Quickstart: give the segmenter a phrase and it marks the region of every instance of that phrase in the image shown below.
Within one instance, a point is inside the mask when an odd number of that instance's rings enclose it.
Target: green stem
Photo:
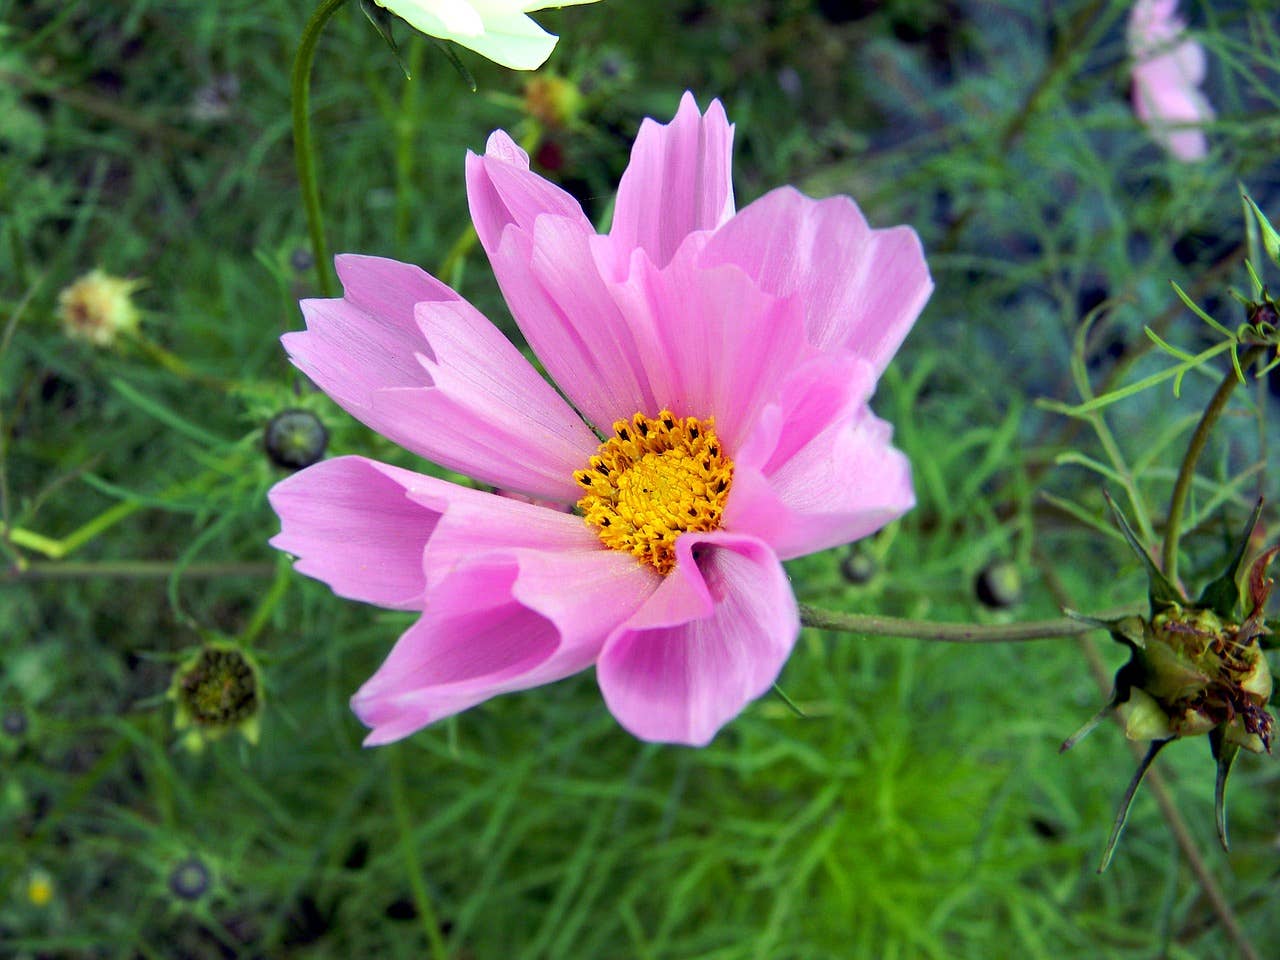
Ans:
[[[29,562],[11,571],[0,572],[0,581],[17,580],[90,579],[95,578],[129,579],[162,578],[170,576],[175,568],[174,561],[126,560],[98,562]],[[276,567],[270,563],[230,563],[191,564],[182,569],[183,577],[193,578],[218,579],[225,577],[264,577],[272,574]]]
[[[1178,549],[1183,511],[1194,476],[1196,466],[1214,425],[1223,411],[1239,380],[1234,365],[1225,375],[1206,408],[1191,438],[1176,480],[1169,507],[1162,556],[1162,568],[1167,580],[1177,584]],[[1251,346],[1240,359],[1240,370],[1246,370],[1262,352],[1262,346]]]
[[[448,960],[449,954],[440,929],[440,925],[424,880],[422,867],[413,838],[411,817],[405,793],[402,754],[404,748],[401,743],[388,747],[389,785],[392,808],[399,832],[399,847],[410,884],[415,905],[430,947],[432,960]]]
[[[316,47],[325,24],[348,0],[323,0],[305,27],[294,59],[291,81],[292,118],[296,168],[306,213],[318,285],[324,297],[335,297],[329,254],[324,232],[310,122],[310,80]]]
[[[941,642],[962,643],[986,643],[1015,642],[1076,636],[1098,628],[1096,623],[1064,618],[1008,624],[988,625],[960,623],[944,623],[876,615],[860,615],[822,609],[801,603],[800,616],[802,625],[824,629],[855,633],[867,636],[908,637]]]
[[[292,564],[282,555],[278,555],[275,576],[271,587],[260,603],[239,638],[242,646],[248,648],[270,621],[272,615],[286,593],[291,581]]]

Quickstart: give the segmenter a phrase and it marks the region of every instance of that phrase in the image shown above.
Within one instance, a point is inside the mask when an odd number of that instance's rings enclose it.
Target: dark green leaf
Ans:
[[[1120,529],[1126,540],[1147,569],[1149,584],[1149,597],[1153,616],[1160,609],[1177,604],[1185,604],[1186,600],[1157,567],[1150,555],[1141,545],[1123,513],[1118,508],[1108,493],[1103,493]]]
[[[1171,740],[1161,740],[1152,742],[1128,786],[1122,800],[1113,824],[1112,830],[1103,853],[1097,872],[1102,874],[1108,868],[1121,833],[1125,825],[1131,805],[1139,785],[1157,755]]]

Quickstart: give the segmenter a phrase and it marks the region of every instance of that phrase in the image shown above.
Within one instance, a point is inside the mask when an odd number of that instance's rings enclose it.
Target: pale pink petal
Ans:
[[[1199,87],[1205,77],[1206,59],[1203,46],[1185,37],[1185,22],[1176,15],[1177,0],[1139,0],[1132,7],[1128,27],[1128,46],[1135,61],[1132,70],[1134,110],[1139,119],[1147,126],[1152,137],[1175,157],[1187,162],[1202,159],[1209,152],[1205,132],[1194,127],[1212,120],[1216,114]]]
[[[765,470],[748,462],[736,462],[733,484],[724,516],[724,529],[750,534],[763,540],[784,560],[864,538],[908,511],[915,504],[909,461],[891,445],[891,428],[865,409],[855,417],[833,423],[781,463],[770,463]],[[761,419],[766,422],[779,411],[774,406]]]
[[[318,463],[277,483],[269,493],[269,501],[281,520],[282,531],[270,541],[272,546],[298,557],[294,569],[326,583],[340,596],[397,609],[420,608],[426,585],[423,567],[423,554],[440,513],[410,499],[406,492],[425,477],[362,457],[342,457]]]
[[[710,742],[720,728],[771,687],[791,651],[799,631],[798,611],[785,573],[773,552],[757,540],[721,532],[683,536],[677,543],[677,565],[651,599],[609,637],[597,665],[598,682],[609,709],[624,727],[641,739],[701,746]]]
[[[430,354],[418,356],[432,386],[378,391],[373,398],[373,413],[380,421],[411,425],[414,451],[433,461],[493,485],[517,488],[544,498],[572,503],[582,493],[571,477],[597,449],[598,441],[574,411],[491,323],[464,302],[445,304],[420,304],[417,315]]]
[[[548,214],[569,218],[593,232],[577,201],[569,194],[529,169],[529,156],[504,131],[498,130],[490,135],[483,156],[468,152],[466,160],[466,183],[471,216],[482,245],[491,259],[501,242],[504,229],[510,224],[529,231],[540,214]]]
[[[366,742],[371,745],[400,738],[429,723],[505,692],[538,686],[577,673],[595,661],[606,636],[637,609],[658,588],[659,576],[630,557],[568,535],[569,525],[555,522],[520,524],[536,513],[573,521],[578,529],[585,529],[580,519],[517,503],[523,510],[508,510],[492,496],[486,505],[472,497],[451,496],[427,553],[429,598],[423,618],[399,641],[384,664],[353,698],[353,707],[364,722],[375,728]]]
[[[382,259],[341,257],[339,271],[348,291],[342,300],[314,300],[303,303],[309,329],[283,337],[292,361],[356,418],[412,452],[490,484],[513,487],[544,498],[571,501],[579,495],[571,476],[594,451],[597,441],[578,416],[493,325],[464,300],[416,268]]]
[[[633,330],[597,269],[592,255],[594,232],[570,218],[543,215],[530,230],[507,228],[499,248],[491,254],[491,262],[503,293],[524,336],[548,372],[586,419],[607,433],[613,421],[641,410],[656,410]]]
[[[731,174],[731,158],[734,127],[728,121],[721,103],[714,99],[703,116],[691,93],[685,92],[674,120],[664,125],[647,118],[642,123],[617,194],[610,239],[624,261],[636,247],[642,249],[657,266],[664,267],[690,232],[713,230],[734,214],[734,205]]]
[[[764,294],[742,270],[732,265],[705,267],[697,262],[705,234],[691,236],[665,268],[657,268],[643,253],[636,251],[628,280],[612,284],[613,297],[620,305],[635,336],[657,406],[671,409],[677,416],[715,417],[716,430],[731,457],[750,431],[760,410],[775,396],[788,374],[813,351],[806,341],[799,297],[780,299]]]
[[[514,559],[507,558],[461,570],[446,578],[421,619],[400,638],[383,664],[352,698],[352,708],[363,723],[372,728],[365,745],[383,744],[397,740],[443,717],[449,716],[501,693],[560,678],[552,675],[541,678],[558,647],[557,630],[551,621],[515,601],[509,592],[518,570]],[[584,648],[576,660],[565,656],[563,677],[591,665],[595,650]]]
[[[367,409],[371,393],[378,388],[418,385],[425,379],[414,355],[424,344],[414,313],[416,303],[458,301],[457,294],[416,266],[381,258],[346,254],[335,257],[335,267],[344,286],[344,299],[305,300],[300,304],[309,329],[284,335],[282,341],[295,364],[346,410],[360,417],[357,411]]]
[[[702,259],[708,265],[732,263],[742,268],[766,292],[778,297],[799,296],[803,303],[809,340],[819,350],[850,349],[869,360],[881,373],[919,315],[933,288],[918,235],[906,226],[877,230],[870,229],[856,204],[846,196],[814,201],[789,186],[772,191],[746,207],[711,236]]]

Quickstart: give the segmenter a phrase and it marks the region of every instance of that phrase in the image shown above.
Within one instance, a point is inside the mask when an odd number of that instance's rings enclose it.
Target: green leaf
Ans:
[[[808,719],[808,715],[793,701],[777,683],[772,684],[773,691],[796,716],[801,719]]]
[[[1156,613],[1158,609],[1186,602],[1181,594],[1156,566],[1149,553],[1143,548],[1125,517],[1116,505],[1108,493],[1103,493],[1120,529],[1130,546],[1146,567],[1149,581],[1149,597],[1152,615]]]
[[[392,25],[395,18],[387,9],[369,0],[360,0],[360,8],[375,29],[386,43],[407,80],[412,79],[410,71],[401,57],[399,50],[392,31]]]
[[[1241,597],[1238,581],[1239,569],[1247,549],[1250,537],[1259,519],[1263,506],[1263,499],[1259,498],[1249,520],[1246,524],[1234,553],[1223,574],[1206,585],[1197,602],[1198,606],[1209,608],[1224,619],[1234,618]]]
[[[1065,740],[1059,748],[1059,754],[1065,753],[1099,726],[1103,720],[1107,718],[1115,708],[1118,702],[1114,693],[1112,699],[1101,708],[1074,733]]]
[[[1211,730],[1209,736],[1212,753],[1217,762],[1217,771],[1215,787],[1215,817],[1219,839],[1224,850],[1229,851],[1225,803],[1225,790],[1231,768],[1240,750],[1239,744],[1225,742],[1222,727]]]
[[[1128,786],[1122,799],[1113,824],[1112,830],[1104,850],[1098,869],[1099,874],[1105,872],[1111,862],[1114,851],[1127,820],[1128,814],[1137,790],[1148,769],[1161,749],[1172,741],[1168,740],[1153,741]]]
[[[1243,197],[1245,202],[1255,215],[1261,234],[1262,243],[1267,254],[1276,265],[1280,267],[1280,235],[1253,200],[1245,193]]]
[[[473,75],[459,58],[454,48],[451,44],[441,40],[433,38],[436,44],[445,54],[455,69],[473,93],[477,92],[478,87]]]

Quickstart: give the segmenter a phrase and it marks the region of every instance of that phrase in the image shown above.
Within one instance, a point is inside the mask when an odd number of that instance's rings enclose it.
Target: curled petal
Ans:
[[[596,660],[605,638],[656,590],[659,577],[627,556],[589,544],[573,534],[584,527],[577,518],[488,495],[486,501],[436,490],[423,493],[423,500],[450,500],[425,556],[429,597],[423,617],[402,637],[380,669],[357,693],[352,705],[364,723],[374,728],[366,743],[386,743],[499,694],[546,684],[583,670]]]
[[[865,403],[874,385],[874,372],[865,361],[847,355],[843,357],[825,357],[799,370],[778,401],[767,407],[735,464],[734,481],[723,519],[726,529],[762,538],[784,560],[866,537],[914,506],[910,466],[904,455],[891,446],[891,427],[871,414]]]
[[[439,512],[409,498],[408,491],[429,478],[359,456],[325,460],[277,483],[268,494],[271,505],[281,519],[282,531],[270,541],[272,546],[297,557],[296,570],[328,584],[340,596],[397,609],[413,609],[421,606],[426,586],[423,565],[424,550],[439,518]]]
[[[641,739],[701,746],[710,742],[720,728],[771,687],[791,651],[799,631],[798,613],[787,577],[775,555],[759,540],[721,532],[683,536],[677,543],[677,565],[651,598],[609,637],[596,667],[599,683],[609,709],[623,726]]]

